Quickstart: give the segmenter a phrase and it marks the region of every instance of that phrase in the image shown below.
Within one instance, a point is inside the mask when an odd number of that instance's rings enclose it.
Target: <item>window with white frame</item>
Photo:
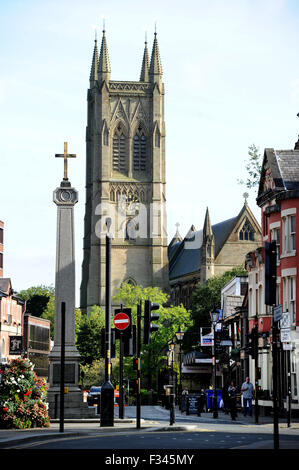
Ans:
[[[272,241],[276,240],[276,261],[278,265],[280,261],[280,228],[274,228],[272,231]]]
[[[277,284],[276,287],[276,305],[280,305],[280,284]]]
[[[283,279],[283,292],[284,310],[290,312],[291,321],[294,325],[296,322],[296,277],[294,276],[288,276]]]
[[[264,298],[263,295],[263,291],[262,286],[259,286],[259,308],[258,313],[261,315],[263,312],[263,307],[264,301],[263,303]]]
[[[297,396],[298,392],[297,387],[297,380],[296,367],[296,363],[295,356],[293,353],[291,363],[291,375],[292,385],[291,383],[292,389],[292,394],[293,396]]]
[[[290,253],[296,250],[296,216],[294,215],[290,215],[283,218],[283,253]]]

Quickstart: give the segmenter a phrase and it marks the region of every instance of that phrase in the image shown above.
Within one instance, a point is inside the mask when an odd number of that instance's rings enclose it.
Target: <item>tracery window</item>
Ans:
[[[246,218],[246,220],[241,229],[239,233],[239,239],[241,240],[245,240],[254,241],[254,230],[248,220]]]
[[[133,144],[133,167],[134,171],[145,171],[146,169],[146,140],[147,140],[144,132],[141,126],[140,125],[134,137]]]
[[[119,124],[115,130],[113,138],[113,170],[118,172],[125,173],[126,171],[126,138],[121,125]]]

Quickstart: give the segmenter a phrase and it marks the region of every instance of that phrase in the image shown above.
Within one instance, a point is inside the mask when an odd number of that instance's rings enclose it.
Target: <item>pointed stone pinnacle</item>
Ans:
[[[155,33],[155,36],[153,44],[151,59],[150,64],[150,68],[149,73],[153,81],[155,81],[152,77],[156,75],[161,76],[162,74],[162,68],[159,51],[157,37],[157,33]]]
[[[208,207],[207,206],[206,212],[204,224],[203,231],[203,235],[206,236],[212,236],[213,234],[210,218],[209,213]]]
[[[142,67],[140,77],[140,81],[144,81],[145,82],[149,81],[149,71],[150,65],[148,51],[147,45],[147,41],[145,41],[144,55],[143,56]]]
[[[98,80],[98,73],[99,57],[97,44],[97,40],[95,38],[95,43],[93,55],[91,70],[90,75],[90,79],[91,81],[95,81]]]
[[[108,77],[111,71],[109,59],[108,50],[105,33],[105,30],[103,30],[103,34],[100,53],[98,68],[98,75],[99,79],[109,78]]]

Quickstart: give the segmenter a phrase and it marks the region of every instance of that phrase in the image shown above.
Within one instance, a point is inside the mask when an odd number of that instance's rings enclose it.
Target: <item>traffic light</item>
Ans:
[[[128,338],[123,338],[125,339],[124,344],[124,357],[131,357],[136,355],[136,325],[133,325],[132,332],[134,333]]]
[[[263,390],[262,392],[262,388],[259,384],[256,391],[257,395],[258,398],[262,398]]]
[[[261,379],[261,367],[258,367],[257,370],[257,380]]]
[[[246,348],[245,348],[248,354],[252,356],[253,356],[253,345],[252,336],[254,336],[250,333],[248,333],[247,336],[248,342],[246,344]]]
[[[265,241],[265,305],[276,305],[276,256],[277,258],[276,251],[276,239],[270,243]]]
[[[256,327],[254,327],[251,332],[252,333],[247,334],[247,337],[249,341],[246,345],[246,351],[247,351],[249,355],[251,355],[253,359],[257,359],[258,355],[258,332]]]
[[[254,328],[253,326],[252,332],[253,350],[253,357],[257,362],[258,356],[258,328],[256,325]]]
[[[138,370],[138,359],[137,357],[133,357],[133,370]]]
[[[156,331],[158,330],[159,326],[151,323],[151,320],[158,320],[159,318],[159,314],[157,313],[152,313],[153,310],[157,310],[161,307],[158,303],[154,303],[149,300],[145,300],[144,305],[144,334],[143,343],[145,344],[149,344],[150,340],[150,336],[151,332]]]

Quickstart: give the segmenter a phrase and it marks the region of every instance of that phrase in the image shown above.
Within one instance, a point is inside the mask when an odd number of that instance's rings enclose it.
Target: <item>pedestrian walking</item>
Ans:
[[[241,390],[243,397],[243,415],[246,416],[247,414],[247,403],[248,405],[248,412],[249,416],[252,416],[252,400],[253,396],[254,388],[253,384],[250,382],[250,378],[246,377],[245,381],[242,385]]]
[[[228,391],[229,407],[232,420],[236,420],[237,415],[236,402],[236,397],[237,389],[236,389],[234,381],[232,381],[228,388]]]
[[[229,404],[228,387],[228,383],[226,382],[223,387],[222,390],[223,408],[223,409],[226,415],[227,414],[229,413]]]

